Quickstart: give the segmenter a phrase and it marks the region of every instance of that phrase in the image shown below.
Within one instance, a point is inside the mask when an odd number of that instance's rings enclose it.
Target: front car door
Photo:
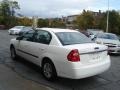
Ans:
[[[20,56],[25,58],[26,59],[30,60],[31,62],[31,59],[34,59],[32,58],[37,56],[31,54],[31,47],[34,42],[33,41],[34,36],[35,32],[36,31],[32,30],[27,32],[21,37],[23,37],[22,40],[19,41],[18,50],[17,48],[18,54],[19,56],[20,54]]]

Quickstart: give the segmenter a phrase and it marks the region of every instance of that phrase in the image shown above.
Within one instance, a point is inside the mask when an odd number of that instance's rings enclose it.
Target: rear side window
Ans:
[[[88,43],[92,43],[92,41],[87,37],[81,33],[77,32],[57,32],[56,35],[62,44],[65,45],[79,44]]]
[[[51,40],[52,37],[50,33],[46,31],[41,31],[43,30],[39,31],[38,31],[35,36],[35,42],[46,44],[49,44]]]

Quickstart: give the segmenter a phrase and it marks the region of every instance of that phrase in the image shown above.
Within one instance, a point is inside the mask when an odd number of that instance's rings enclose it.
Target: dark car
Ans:
[[[33,27],[26,27],[21,31],[19,32],[19,36],[23,35],[24,33],[34,29],[31,28]]]
[[[5,29],[5,25],[0,25],[0,30],[1,30]]]
[[[88,37],[90,37],[90,36],[89,32],[85,31],[80,31],[81,33]]]

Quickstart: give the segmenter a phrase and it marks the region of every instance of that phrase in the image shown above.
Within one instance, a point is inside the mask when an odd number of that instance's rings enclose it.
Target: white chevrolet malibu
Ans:
[[[22,36],[15,38],[17,39],[12,39],[10,45],[11,57],[14,59],[18,56],[22,57],[39,66],[42,68],[42,72],[44,76],[47,80],[53,80],[57,76],[73,79],[79,79],[88,77],[96,75],[101,73],[109,69],[110,65],[110,58],[108,54],[107,53],[107,46],[97,44],[92,42],[91,40],[81,33],[77,31],[67,29],[47,28],[38,28],[38,29],[26,32]]]

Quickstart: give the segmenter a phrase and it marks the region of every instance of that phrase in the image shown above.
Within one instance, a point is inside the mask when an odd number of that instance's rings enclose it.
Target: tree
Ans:
[[[22,18],[17,18],[17,24],[16,22],[17,25],[28,26],[32,26],[32,19],[30,19],[26,17]]]
[[[119,13],[114,10],[112,11],[110,11],[109,18],[109,31],[113,33],[117,33],[115,34],[119,33],[120,27],[120,17]]]
[[[10,9],[9,5],[8,0],[3,0],[1,3],[1,15],[3,18],[3,23],[4,25],[8,25],[8,22],[5,21],[9,21],[10,15]]]
[[[109,12],[109,32],[118,34],[119,32],[120,34],[120,16],[118,12],[114,10],[110,11]],[[104,12],[104,15],[100,22],[100,27],[104,30],[106,30],[107,16],[107,12],[108,11]]]
[[[86,11],[84,10],[82,14],[77,17],[76,23],[80,29],[85,30],[89,28],[93,28],[92,27],[94,24],[93,20],[94,22],[94,18],[91,12],[90,11]]]
[[[15,10],[20,9],[20,8],[17,1],[9,1],[9,5],[11,10],[11,16],[14,16],[15,14]]]
[[[38,27],[48,27],[49,25],[49,20],[47,19],[38,19]]]
[[[15,11],[16,9],[20,9],[18,4],[19,3],[15,1],[3,0],[2,2],[1,0],[0,14],[3,18],[3,20],[2,24],[3,24],[9,27],[14,25],[16,23],[15,20],[16,22],[15,18],[16,20],[15,15]]]
[[[1,26],[4,21],[3,16],[0,15],[0,24]]]
[[[98,27],[99,25],[99,28],[105,31],[106,30],[107,20],[107,13],[105,12],[103,12],[103,16],[100,20],[99,23]]]
[[[49,23],[49,27],[56,28],[65,28],[66,27],[65,23],[61,20],[57,18],[56,18],[52,20],[51,19]]]

